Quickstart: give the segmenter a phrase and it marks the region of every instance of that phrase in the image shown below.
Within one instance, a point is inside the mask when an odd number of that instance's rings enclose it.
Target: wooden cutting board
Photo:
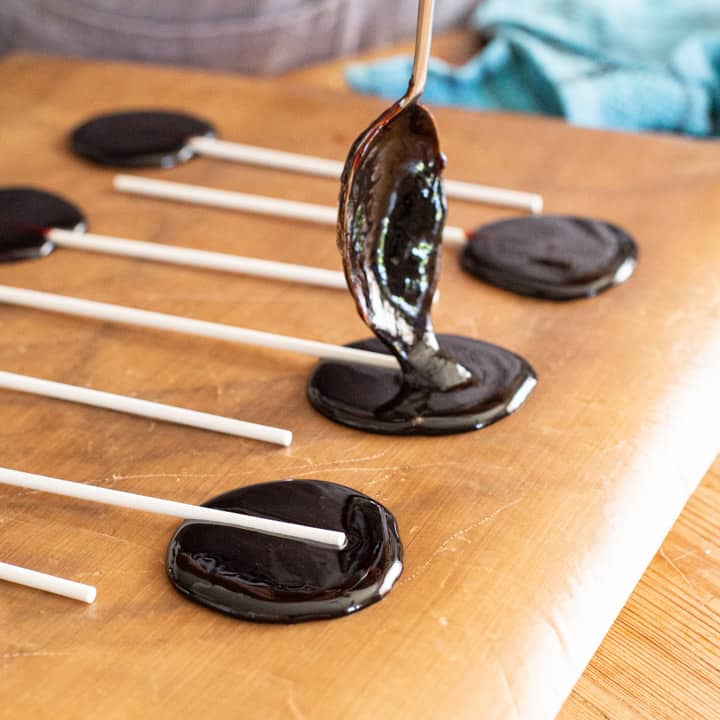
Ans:
[[[91,608],[9,584],[0,587],[0,716],[125,718],[147,713],[159,718],[208,713],[215,717],[370,718],[553,718],[693,489],[720,449],[720,283],[720,206],[719,147],[703,143],[572,129],[550,120],[444,110],[436,112],[451,177],[541,191],[550,211],[583,213],[620,223],[635,235],[642,253],[637,273],[628,284],[588,301],[564,304],[527,300],[482,285],[460,272],[455,248],[446,252],[435,324],[440,331],[475,336],[507,347],[529,358],[539,373],[540,385],[519,413],[483,431],[454,437],[401,439],[367,435],[334,425],[310,410],[303,393],[312,362],[308,358],[0,306],[0,368],[293,428],[295,444],[283,449],[7,392],[0,403],[0,465],[197,503],[235,486],[284,477],[320,478],[351,485],[385,503],[397,516],[406,547],[406,570],[395,590],[381,603],[350,618],[288,627],[255,626],[217,615],[180,598],[164,577],[164,551],[175,523],[167,519],[0,487],[3,560],[98,585],[98,601]],[[68,155],[64,137],[72,126],[100,110],[153,106],[193,109],[216,122],[223,138],[342,158],[354,136],[383,108],[383,102],[220,75],[16,55],[0,64],[1,185],[31,184],[64,194],[85,209],[92,231],[336,268],[340,267],[331,229],[119,196],[110,189],[111,174]],[[61,250],[44,260],[0,267],[0,282],[334,342],[367,336],[348,294]],[[338,184],[198,158],[182,168],[142,174],[315,202],[334,203]],[[503,211],[454,203],[449,221],[469,227],[503,216]]]

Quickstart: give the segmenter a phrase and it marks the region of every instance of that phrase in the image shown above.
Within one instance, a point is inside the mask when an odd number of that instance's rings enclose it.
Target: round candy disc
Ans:
[[[29,188],[0,188],[0,262],[42,257],[48,254],[54,249],[54,244],[45,236],[48,230],[54,228],[85,231],[85,220],[79,209],[59,196]]]
[[[520,356],[492,344],[453,335],[437,335],[441,350],[471,372],[476,381],[450,391],[421,390],[404,385],[401,371],[327,360],[319,362],[308,383],[308,398],[315,409],[332,420],[351,427],[377,433],[401,435],[442,435],[479,429],[500,419],[518,408],[536,384],[536,376],[530,365]],[[380,352],[388,352],[379,340],[374,338],[353,343],[350,347]]]
[[[556,300],[566,300],[592,296],[626,280],[633,273],[637,260],[637,247],[632,238],[622,229],[606,222],[570,216],[546,216],[514,218],[481,227],[471,235],[461,257],[462,267],[471,274],[486,282],[520,294]]]
[[[70,143],[74,152],[96,163],[117,167],[171,167],[191,159],[195,153],[188,143],[189,139],[200,136],[212,137],[216,135],[214,128],[204,120],[185,114],[154,111],[134,111],[108,114],[96,117],[78,127],[72,132]]]
[[[253,485],[226,493],[208,502],[205,506],[345,532],[348,541],[346,547],[340,550],[291,539],[279,538],[233,527],[187,520],[175,532],[168,549],[167,568],[171,582],[182,594],[209,608],[249,621],[288,623],[345,616],[373,604],[389,592],[402,570],[402,547],[394,517],[387,509],[367,496],[344,486],[316,480],[288,480]]]

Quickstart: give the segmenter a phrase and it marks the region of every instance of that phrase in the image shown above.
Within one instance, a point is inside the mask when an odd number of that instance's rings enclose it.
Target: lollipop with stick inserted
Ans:
[[[445,226],[442,232],[444,243],[462,246],[460,261],[464,270],[483,281],[518,294],[554,300],[566,300],[590,297],[624,282],[632,275],[637,263],[637,247],[631,236],[617,225],[601,220],[569,215],[540,215],[506,219],[468,230],[458,226]],[[117,175],[114,180],[114,189],[129,194],[297,220],[332,226],[337,225],[337,209],[328,206],[127,175]]]
[[[315,480],[286,480],[260,483],[226,492],[201,506],[101,487],[0,467],[0,483],[73,498],[186,519],[173,534],[166,558],[167,576],[178,591],[199,604],[244,620],[285,623],[340,617],[359,611],[385,598],[402,572],[403,549],[393,513],[371,498],[343,485]],[[64,592],[95,592],[93,588],[51,579],[54,583],[41,586],[57,593],[58,581]],[[0,562],[0,578],[29,584],[28,572],[11,566],[6,574]]]
[[[82,212],[75,206],[60,196],[31,188],[0,188],[0,262],[30,259],[44,257],[59,246],[84,251],[135,258],[157,262],[208,269],[341,289],[347,287],[342,272],[326,269],[188,248],[165,245],[85,232],[87,225]]]
[[[135,110],[103,114],[91,119],[74,129],[70,137],[70,146],[75,153],[98,164],[120,167],[172,167],[199,155],[304,174],[339,179],[344,165],[338,161],[218,140],[215,128],[204,120],[186,113],[161,111]],[[449,196],[469,201],[516,208],[535,213],[542,212],[543,198],[536,194],[458,181],[447,181]]]
[[[378,118],[353,144],[343,173],[338,224],[338,241],[347,279],[361,317],[377,338],[356,343],[353,347],[390,353],[397,358],[401,372],[370,369],[336,362],[321,362],[310,380],[308,395],[316,410],[341,423],[370,431],[400,434],[440,434],[476,429],[495,421],[518,408],[535,384],[535,373],[524,359],[497,346],[456,336],[435,336],[430,313],[439,273],[439,259],[446,208],[441,179],[444,164],[433,119],[419,100],[426,78],[431,36],[433,2],[420,0],[413,76],[406,95]]]

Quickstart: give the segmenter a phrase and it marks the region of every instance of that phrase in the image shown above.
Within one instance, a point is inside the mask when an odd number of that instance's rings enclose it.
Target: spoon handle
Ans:
[[[426,84],[432,37],[432,30],[434,10],[434,0],[418,0],[418,20],[416,33],[415,50],[413,66],[413,73],[404,100],[405,104],[412,102],[422,94]]]

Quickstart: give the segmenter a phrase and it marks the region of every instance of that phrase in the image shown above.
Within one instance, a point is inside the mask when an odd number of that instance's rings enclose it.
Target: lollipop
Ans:
[[[132,493],[4,468],[0,468],[0,483],[78,499],[186,519],[216,523],[266,535],[304,542],[314,543],[342,550],[347,544],[347,538],[342,531],[314,527],[308,524],[259,516],[255,513],[243,513],[196,505]]]
[[[541,215],[503,220],[470,231],[454,226],[445,226],[442,231],[443,242],[462,246],[461,261],[462,268],[482,281],[519,294],[555,300],[565,300],[589,297],[624,282],[633,274],[637,261],[637,246],[629,234],[617,226],[604,221],[564,215]],[[286,218],[334,226],[337,222],[337,209],[322,205],[298,202],[119,174],[114,181],[114,187],[121,192],[144,196]]]
[[[201,506],[90,485],[0,467],[0,483],[82,500],[186,519],[173,534],[166,558],[167,573],[174,587],[185,596],[206,607],[249,621],[288,623],[345,616],[372,605],[388,594],[402,571],[403,550],[396,522],[390,511],[366,495],[337,484],[315,480],[287,480],[257,484],[227,492]],[[95,598],[94,588],[0,563],[0,578],[91,602]]]
[[[182,594],[203,605],[245,620],[287,623],[339,617],[356,612],[382,599],[391,589],[402,571],[402,547],[395,519],[389,510],[371,498],[348,487],[317,480],[293,480],[257,484],[227,492],[208,502],[205,506],[231,512],[241,512],[303,523],[311,521],[344,534],[348,541],[343,548],[305,544],[279,538],[270,538],[214,523],[191,521],[183,523],[172,537],[167,555],[167,570],[171,581]]]
[[[342,289],[347,287],[342,273],[325,269],[193,249],[125,239],[116,237],[86,233],[86,220],[78,208],[59,196],[30,188],[0,188],[0,262],[44,257],[58,247],[143,259],[153,261],[277,279]]]
[[[572,216],[547,215],[524,219],[518,218],[508,219],[481,227],[472,233],[461,255],[461,265],[467,272],[483,281],[518,294],[555,300],[567,300],[593,296],[625,281],[632,275],[637,263],[637,247],[634,241],[622,228],[607,222]]]
[[[342,162],[217,140],[215,128],[204,120],[185,113],[141,110],[104,114],[89,120],[72,131],[69,144],[75,153],[96,163],[116,167],[136,168],[143,167],[172,167],[200,155],[249,164],[338,179],[343,169]],[[542,210],[542,197],[535,194],[457,181],[447,181],[447,189],[450,196],[475,202],[507,206],[537,213]]]

